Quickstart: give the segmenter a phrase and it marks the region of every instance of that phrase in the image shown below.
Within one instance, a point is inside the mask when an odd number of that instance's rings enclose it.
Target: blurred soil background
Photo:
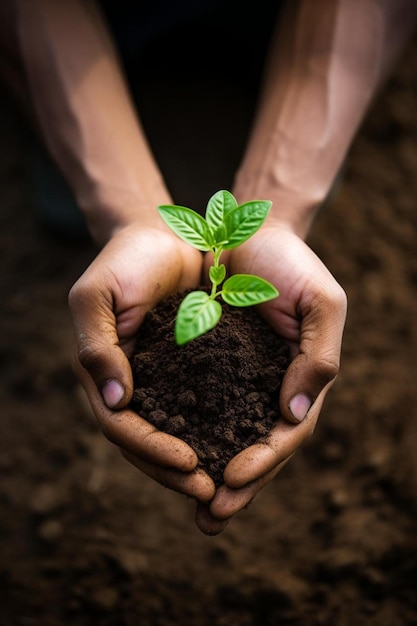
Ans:
[[[349,154],[339,187],[316,221],[309,242],[348,293],[349,307],[341,373],[327,400],[316,432],[276,479],[218,537],[206,537],[194,526],[194,502],[163,488],[130,466],[103,436],[72,373],[70,363],[72,332],[67,303],[67,292],[97,252],[89,240],[65,238],[45,227],[36,213],[31,192],[30,136],[7,93],[0,98],[0,254],[1,262],[0,351],[1,383],[0,456],[0,626],[267,626],[409,626],[417,623],[417,451],[417,42],[414,38],[369,112]],[[229,187],[242,148],[252,104],[246,104],[246,90],[228,81],[214,88],[211,75],[203,81],[176,83],[180,99],[147,75],[148,87],[142,94],[142,110],[157,157],[163,165],[176,202],[198,208],[216,190]],[[163,116],[163,98],[171,113]]]

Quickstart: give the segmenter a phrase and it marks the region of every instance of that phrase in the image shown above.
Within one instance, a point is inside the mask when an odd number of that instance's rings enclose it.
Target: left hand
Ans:
[[[196,523],[205,534],[217,534],[225,527],[229,519],[248,504],[262,488],[272,480],[306,439],[313,433],[324,399],[338,372],[343,331],[346,317],[346,297],[343,290],[325,266],[309,247],[286,224],[270,223],[262,228],[242,246],[224,253],[222,259],[226,264],[229,274],[238,273],[256,274],[272,282],[280,292],[279,297],[260,306],[260,313],[278,334],[288,341],[292,351],[293,359],[284,377],[280,395],[280,409],[282,416],[266,439],[245,449],[230,461],[224,472],[224,484],[219,488],[210,504],[200,504],[197,510]]]

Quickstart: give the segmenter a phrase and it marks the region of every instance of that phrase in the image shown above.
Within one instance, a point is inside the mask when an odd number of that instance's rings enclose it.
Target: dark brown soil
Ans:
[[[347,291],[349,303],[341,372],[327,399],[314,434],[274,481],[216,537],[204,536],[194,525],[195,502],[162,487],[128,464],[102,434],[70,369],[72,334],[66,293],[97,252],[88,242],[65,241],[43,230],[34,214],[27,183],[27,139],[16,111],[3,93],[0,99],[0,295],[0,405],[0,624],[4,626],[416,626],[417,622],[417,452],[417,321],[417,40],[409,46],[389,83],[377,99],[353,145],[338,192],[315,223],[308,241]],[[145,92],[144,114],[159,158],[168,172],[175,200],[192,207],[204,206],[214,189],[229,188],[246,116],[246,93],[225,83],[220,89],[221,102],[216,109],[215,90],[197,74],[191,91],[182,83],[180,107],[175,108],[174,91],[163,92],[159,75]],[[169,116],[162,115],[162,102],[168,100]],[[194,118],[203,131],[191,126]],[[218,155],[219,140],[225,151]]]
[[[141,329],[132,363],[135,387],[132,405],[136,412],[160,429],[186,441],[197,453],[200,467],[212,477],[216,485],[221,485],[224,467],[244,448],[267,436],[273,425],[280,417],[278,404],[281,381],[289,362],[289,348],[258,315],[254,309],[237,309],[222,303],[223,314],[219,324],[207,334],[182,346],[176,346],[173,330],[176,313],[184,294],[176,294],[164,301],[153,311],[149,313]]]

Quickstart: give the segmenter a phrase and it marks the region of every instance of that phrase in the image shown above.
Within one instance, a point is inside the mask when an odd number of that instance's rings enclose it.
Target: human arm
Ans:
[[[17,0],[13,3],[19,55],[24,72],[29,113],[40,136],[70,185],[95,242],[101,250],[71,290],[69,301],[75,330],[74,368],[87,393],[101,428],[108,438],[119,447],[131,462],[163,484],[197,498],[207,500],[215,493],[212,481],[196,469],[197,456],[185,443],[159,432],[127,408],[132,395],[132,375],[128,360],[137,330],[147,310],[171,292],[195,286],[200,280],[202,259],[198,252],[189,248],[170,233],[156,211],[156,205],[172,201],[146,140],[140,121],[136,116],[116,53],[97,5],[93,2],[50,0],[29,1]]]
[[[66,179],[84,216],[92,236],[99,246],[104,245],[117,231],[133,222],[146,226],[164,227],[155,210],[157,204],[170,201],[170,196],[148,143],[140,121],[133,105],[118,56],[97,2],[54,0],[14,0],[19,50],[32,110],[32,118],[42,140]]]
[[[371,104],[393,67],[415,28],[417,17],[415,0],[296,0],[287,2],[280,17],[266,65],[266,69],[258,108],[246,151],[235,180],[234,192],[239,201],[260,197],[269,198],[274,204],[269,218],[289,225],[301,238],[305,239],[318,209],[326,198],[343,163],[351,143]]]
[[[305,242],[316,213],[328,194],[358,128],[379,88],[412,31],[415,8],[414,2],[339,1],[323,0],[316,2],[301,0],[289,3],[282,17],[269,62],[265,84],[250,140],[233,191],[239,202],[259,198],[273,200],[270,216],[258,233],[241,247],[231,252],[227,262],[229,273],[246,272],[264,276],[281,291],[278,299],[259,308],[273,328],[291,343],[294,358],[284,379],[280,397],[280,407],[283,417],[265,441],[242,452],[229,463],[224,475],[225,485],[220,488],[210,506],[199,506],[197,522],[203,531],[212,534],[221,531],[229,518],[247,505],[259,490],[269,483],[313,431],[325,397],[338,372],[346,308],[346,298],[340,286]]]

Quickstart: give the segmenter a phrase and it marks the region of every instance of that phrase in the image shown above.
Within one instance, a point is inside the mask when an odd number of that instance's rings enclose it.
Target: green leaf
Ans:
[[[193,247],[201,251],[208,251],[212,249],[213,245],[213,236],[210,228],[205,219],[196,212],[189,208],[175,205],[163,205],[158,207],[158,211],[162,218],[175,234]]]
[[[222,246],[222,248],[226,242],[227,244],[226,232],[226,228],[224,224],[221,224],[213,233],[213,235],[215,246],[219,247]]]
[[[223,246],[224,249],[231,249],[236,247],[251,237],[261,226],[265,220],[269,212],[272,202],[268,201],[251,201],[236,207],[225,216],[226,236],[227,242]]]
[[[209,269],[209,277],[211,282],[217,285],[219,285],[225,279],[226,273],[226,269],[224,264],[219,265],[218,267],[212,266]]]
[[[210,299],[207,293],[202,291],[195,291],[187,295],[181,303],[178,310],[175,326],[175,340],[178,345],[182,345],[204,334],[209,330],[215,327],[220,319],[222,313],[222,309],[220,303],[214,300]]]
[[[224,190],[220,190],[211,197],[207,205],[205,217],[208,224],[215,230],[220,227],[223,223],[225,215],[238,206],[235,197],[228,191]]]
[[[269,282],[257,276],[245,274],[235,274],[226,280],[222,288],[221,295],[225,302],[233,306],[242,307],[256,305],[271,300],[279,295],[277,289]]]

